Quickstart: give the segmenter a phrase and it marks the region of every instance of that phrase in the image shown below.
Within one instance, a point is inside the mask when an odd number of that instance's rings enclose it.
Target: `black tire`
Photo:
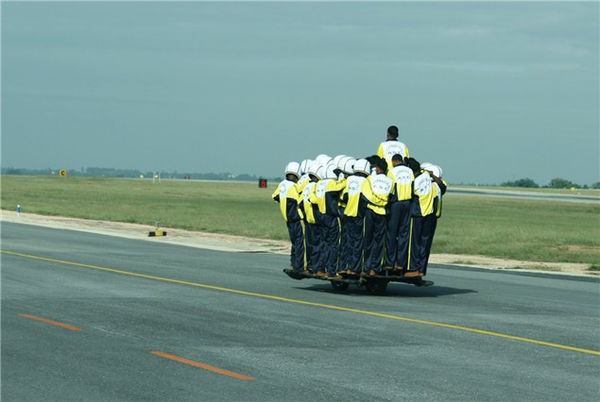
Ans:
[[[345,291],[349,287],[349,283],[336,281],[331,281],[331,285],[334,291]]]
[[[389,281],[372,279],[373,280],[368,280],[366,283],[367,292],[371,294],[377,295],[381,295],[385,294],[387,288],[388,282]]]

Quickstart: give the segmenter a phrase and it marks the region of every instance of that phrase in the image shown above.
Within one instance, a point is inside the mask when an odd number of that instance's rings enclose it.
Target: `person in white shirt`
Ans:
[[[392,166],[392,157],[396,154],[400,154],[404,158],[409,158],[409,151],[406,145],[398,140],[399,131],[397,126],[392,125],[388,127],[387,132],[387,139],[379,145],[377,152],[378,156],[385,159],[388,165],[388,166]]]

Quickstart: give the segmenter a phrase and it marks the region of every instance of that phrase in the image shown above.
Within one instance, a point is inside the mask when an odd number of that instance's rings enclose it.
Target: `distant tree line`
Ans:
[[[155,171],[157,172],[149,171],[143,172],[139,170],[133,169],[103,168],[99,167],[89,167],[78,169],[67,169],[69,176],[100,177],[137,178],[143,176],[147,178],[152,178],[155,173],[159,173],[161,178],[166,179],[181,179],[204,180],[221,180],[244,181],[257,181],[259,177],[251,174],[239,174],[235,175],[229,172],[213,173],[214,172],[204,173],[180,172]],[[1,173],[9,175],[58,175],[60,169],[31,169],[8,167],[6,168],[1,168]]]
[[[547,185],[542,186],[538,185],[535,181],[529,178],[524,178],[513,181],[508,181],[501,184],[501,186],[508,187],[518,187],[537,188],[541,187],[545,188],[562,189],[578,188],[587,189],[589,188],[594,189],[600,189],[600,182],[595,182],[589,186],[585,184],[581,185],[572,182],[566,179],[560,178],[555,178],[550,181]]]

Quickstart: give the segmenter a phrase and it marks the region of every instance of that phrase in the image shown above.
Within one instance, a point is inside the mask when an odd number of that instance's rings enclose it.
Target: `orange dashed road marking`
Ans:
[[[155,355],[185,364],[196,367],[211,371],[216,373],[242,380],[247,381],[255,380],[255,378],[240,374],[235,372],[212,366],[199,362],[159,351],[152,351],[151,353]]]
[[[31,319],[47,323],[53,325],[68,329],[74,331],[80,331],[83,329],[82,328],[59,322],[43,318],[28,314],[20,314],[20,316]]]

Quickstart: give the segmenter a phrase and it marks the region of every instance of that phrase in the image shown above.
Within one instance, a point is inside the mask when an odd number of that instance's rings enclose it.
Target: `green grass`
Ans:
[[[163,227],[169,227],[239,235],[269,239],[287,239],[287,231],[277,205],[270,198],[275,185],[260,190],[256,184],[170,181],[155,184],[148,180],[110,179],[103,178],[2,176],[1,189],[1,208],[14,211],[17,204],[21,204],[24,212],[146,224],[150,227],[158,220]],[[540,200],[532,200],[448,194],[444,202],[444,215],[439,221],[433,248],[433,253],[472,254],[531,261],[572,262],[600,265],[600,205]]]

